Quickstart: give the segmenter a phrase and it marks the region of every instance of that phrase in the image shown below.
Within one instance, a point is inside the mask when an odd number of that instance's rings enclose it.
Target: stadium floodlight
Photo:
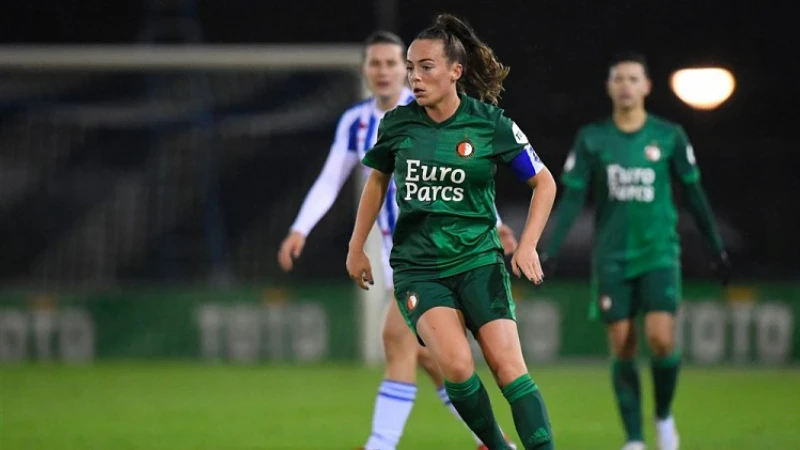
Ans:
[[[732,73],[724,68],[714,67],[701,67],[699,68],[688,68],[679,70],[673,73],[670,80],[671,87],[678,98],[693,108],[703,110],[711,110],[716,108],[726,101],[732,94],[737,84]]]

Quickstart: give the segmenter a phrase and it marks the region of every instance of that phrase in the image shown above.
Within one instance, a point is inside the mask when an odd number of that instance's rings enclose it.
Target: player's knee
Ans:
[[[463,382],[470,378],[474,372],[474,364],[471,353],[457,350],[453,350],[441,356],[438,365],[445,379],[454,382]]]
[[[496,380],[500,386],[510,383],[526,373],[527,369],[521,351],[517,345],[496,345],[492,347],[484,345],[483,348],[486,361]]]
[[[400,359],[407,359],[416,360],[416,348],[418,344],[411,330],[404,325],[387,324],[382,331],[382,338],[385,356],[388,362]]]
[[[663,332],[661,333],[648,333],[647,338],[648,342],[648,346],[653,356],[660,357],[664,357],[669,355],[673,352],[674,346],[674,337],[671,333]]]
[[[615,332],[612,330],[609,334],[609,342],[610,350],[613,356],[620,359],[631,359],[636,356],[638,349],[638,343],[634,329],[630,329],[623,332]]]
[[[612,345],[612,355],[618,359],[627,360],[635,358],[638,351],[638,346],[634,343],[627,342],[623,342],[616,345]]]
[[[492,370],[495,379],[499,386],[504,386],[514,381],[524,374],[528,373],[527,367],[522,359],[512,357],[497,364]]]

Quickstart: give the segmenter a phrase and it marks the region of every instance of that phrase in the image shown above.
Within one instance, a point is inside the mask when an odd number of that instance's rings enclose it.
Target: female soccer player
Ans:
[[[508,70],[464,22],[450,15],[440,15],[433,26],[419,34],[407,51],[407,74],[417,102],[391,110],[381,122],[377,145],[364,156],[363,163],[373,169],[363,191],[347,258],[347,272],[364,290],[372,280],[371,266],[363,245],[385,199],[393,176],[397,186],[396,197],[399,209],[391,255],[395,286],[395,297],[406,320],[443,372],[447,394],[466,423],[490,449],[509,449],[494,417],[487,392],[477,375],[464,328],[468,328],[480,344],[487,362],[510,405],[523,448],[553,449],[549,419],[539,389],[529,375],[523,357],[515,320],[515,308],[495,226],[493,177],[498,163],[511,167],[518,177],[535,189],[528,219],[512,261],[513,271],[539,285],[544,279],[535,249],[555,198],[556,184],[522,132],[496,105]],[[488,104],[466,95],[464,88],[472,88]]]
[[[679,439],[670,410],[677,383],[681,354],[674,348],[675,336],[674,318],[681,295],[681,281],[678,236],[676,231],[677,215],[672,198],[670,174],[674,174],[682,183],[688,206],[714,254],[724,284],[727,280],[728,259],[703,190],[692,147],[681,127],[645,111],[644,101],[651,88],[646,60],[641,54],[623,54],[614,59],[610,66],[607,89],[613,105],[613,117],[582,127],[565,164],[562,182],[566,189],[557,211],[555,231],[542,256],[546,268],[554,260],[566,235],[582,208],[590,182],[597,202],[593,263],[591,315],[596,318],[598,311],[607,327],[609,346],[613,357],[612,372],[613,387],[627,437],[624,450],[644,450],[639,377],[636,367],[637,335],[633,319],[643,313],[647,343],[652,353],[651,370],[655,394],[655,412],[658,447],[662,450],[678,450]]]
[[[305,244],[306,236],[331,207],[345,182],[363,155],[375,143],[377,124],[386,112],[398,105],[403,105],[413,100],[411,93],[405,86],[404,43],[399,37],[391,33],[381,31],[372,34],[365,41],[363,74],[374,97],[356,105],[344,113],[337,128],[335,140],[321,174],[309,192],[294,223],[279,250],[278,259],[283,270],[288,271],[293,268],[293,260],[299,258]],[[445,393],[441,372],[408,329],[396,303],[392,301],[387,309],[382,332],[386,364],[385,379],[380,386],[376,399],[370,436],[366,445],[367,449],[394,450],[401,436],[416,395],[416,371],[418,362],[430,376],[437,387],[440,399],[457,418],[458,414]],[[397,209],[393,197],[382,204],[379,225],[383,233],[384,249],[383,267],[388,291],[392,297],[392,274],[388,259],[392,244],[391,236]],[[498,218],[498,230],[509,255],[516,247],[516,240],[510,228],[500,223]],[[482,446],[481,440],[474,436],[480,450]]]

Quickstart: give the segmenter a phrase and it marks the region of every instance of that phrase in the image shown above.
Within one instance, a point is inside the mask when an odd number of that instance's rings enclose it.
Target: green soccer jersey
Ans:
[[[595,233],[593,253],[593,266],[629,276],[678,264],[680,248],[677,230],[677,213],[673,202],[670,178],[673,173],[685,184],[699,181],[700,174],[696,165],[692,147],[683,129],[678,125],[649,114],[644,126],[636,132],[626,133],[620,130],[611,119],[587,125],[580,130],[565,164],[562,181],[565,186],[580,189],[591,187],[596,202]]]
[[[455,114],[445,122],[435,123],[416,102],[391,110],[380,123],[377,144],[366,153],[362,163],[372,168],[394,176],[399,214],[393,234],[393,247],[390,260],[395,276],[405,280],[442,278],[462,273],[474,268],[502,261],[502,248],[496,229],[495,192],[494,176],[498,162],[509,164],[529,146],[526,137],[510,119],[503,115],[503,110],[461,94],[461,102]]]

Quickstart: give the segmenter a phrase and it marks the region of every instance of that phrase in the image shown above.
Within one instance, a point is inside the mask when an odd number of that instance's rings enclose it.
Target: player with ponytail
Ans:
[[[541,391],[530,376],[522,354],[510,284],[495,223],[495,193],[493,176],[498,165],[507,166],[521,181],[536,191],[532,196],[527,221],[511,263],[514,273],[540,285],[544,277],[536,249],[556,195],[556,183],[520,129],[497,105],[509,70],[464,21],[450,15],[439,15],[433,25],[419,34],[407,50],[406,75],[416,101],[387,113],[380,124],[377,144],[363,157],[363,163],[373,169],[364,187],[346,261],[348,273],[363,289],[370,280],[371,266],[363,246],[385,199],[390,181],[394,178],[399,214],[393,234],[394,243],[390,259],[393,270],[395,297],[403,317],[443,372],[447,395],[466,424],[491,450],[510,449],[495,419],[486,388],[476,374],[471,349],[465,333],[468,328],[480,345],[484,356],[513,413],[516,428],[524,449],[554,449],[552,431]]]

